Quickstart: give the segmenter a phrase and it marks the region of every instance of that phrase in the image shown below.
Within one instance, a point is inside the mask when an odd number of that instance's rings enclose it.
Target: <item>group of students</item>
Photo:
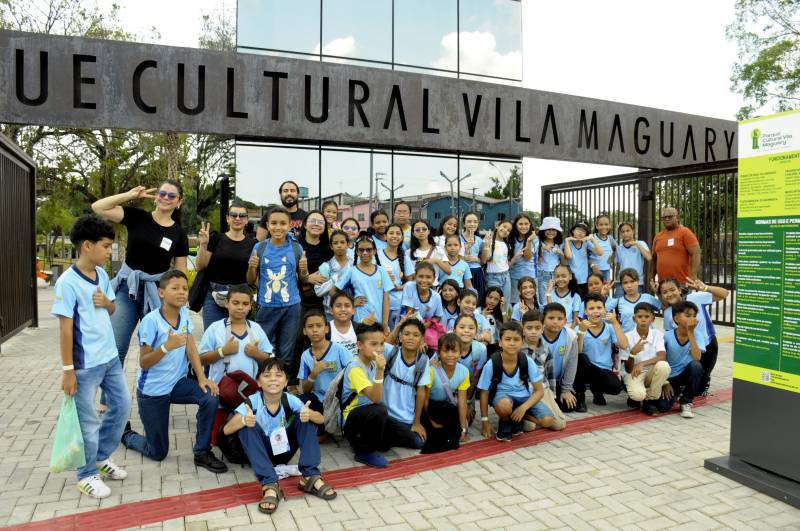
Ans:
[[[76,221],[69,236],[80,254],[77,263],[58,279],[53,313],[60,318],[65,393],[74,394],[85,442],[86,466],[78,471],[78,489],[92,497],[106,497],[111,491],[102,479],[124,479],[126,472],[109,459],[119,442],[154,460],[164,460],[169,450],[169,404],[198,404],[194,464],[220,474],[228,468],[211,450],[213,440],[225,437],[237,439],[263,489],[260,511],[274,513],[282,495],[275,466],[287,463],[299,451],[300,489],[328,500],[337,493],[319,474],[320,444],[340,432],[353,448],[355,460],[373,467],[389,466],[381,452],[397,446],[433,453],[453,449],[469,439],[468,430],[480,411],[481,434],[504,442],[534,428],[564,429],[567,411],[586,411],[586,387],[592,392],[594,405],[605,405],[605,396],[627,390],[629,405],[654,415],[668,410],[679,400],[683,417],[691,417],[692,398],[706,390],[716,356],[716,340],[707,307],[728,292],[693,280],[685,287],[668,278],[653,286],[658,298],[643,292],[648,246],[633,239],[633,226],[619,226],[620,244],[610,234],[610,219],[599,215],[592,235],[586,223],[576,223],[564,239],[558,218],[545,218],[537,233],[527,214],[501,223],[482,239],[477,214],[465,213],[460,231],[457,217],[446,217],[435,235],[426,220],[411,221],[408,204],[397,204],[394,224],[383,211],[372,213],[370,231],[352,230],[352,219],[333,226],[324,210],[307,213],[299,233],[292,228],[293,214],[282,206],[271,209],[262,221],[263,237],[248,243],[247,260],[240,268],[247,282],[213,285],[209,296],[219,319],[207,322],[198,346],[187,304],[190,283],[179,267],[152,275],[127,264],[123,289],[104,272],[114,238],[114,226],[97,216],[87,216]],[[144,435],[134,431],[128,421],[131,399],[123,377],[120,338],[111,320],[117,297],[132,294],[139,305],[153,296],[158,298],[140,318],[138,339],[140,354],[135,386]],[[95,211],[112,221],[130,221],[136,210],[118,204],[135,198],[155,198],[153,220],[163,228],[172,226],[158,217],[181,190],[166,182],[155,195],[143,188],[99,201]],[[217,396],[224,380],[239,371],[258,383],[232,403]],[[243,216],[230,218],[229,245],[239,242]],[[653,327],[656,312],[663,308],[665,333]],[[311,290],[319,305],[302,305],[303,293]],[[207,237],[201,240],[201,253],[213,265]],[[99,416],[94,398],[99,388],[106,412]],[[488,419],[490,405],[499,419],[496,431]],[[619,271],[616,294],[610,274],[615,263]],[[129,224],[129,252],[138,244]],[[161,249],[169,252],[174,246],[161,240]]]

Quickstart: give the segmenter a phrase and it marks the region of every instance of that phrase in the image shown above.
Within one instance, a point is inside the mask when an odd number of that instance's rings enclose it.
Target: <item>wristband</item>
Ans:
[[[487,416],[483,416],[482,418],[481,416],[481,421],[483,422],[487,422],[489,421],[489,417]]]
[[[168,350],[165,346],[166,343],[164,343],[160,346],[160,350],[165,354],[169,353],[168,352]]]
[[[373,380],[373,384],[382,384],[384,380],[383,378],[379,379],[375,379]]]
[[[66,371],[70,371],[74,370],[74,365],[72,364],[68,365],[64,365],[62,366],[62,370],[66,372]]]
[[[461,430],[462,434],[467,433],[467,428],[462,427]]]
[[[217,348],[217,352],[220,357],[220,359],[224,359],[225,355],[225,354],[222,347]]]

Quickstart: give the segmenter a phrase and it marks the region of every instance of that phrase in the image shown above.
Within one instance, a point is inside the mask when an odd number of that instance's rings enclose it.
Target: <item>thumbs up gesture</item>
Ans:
[[[110,301],[105,295],[100,287],[98,287],[92,296],[93,303],[96,308],[105,308],[109,306]]]
[[[310,417],[310,411],[311,413],[310,406],[311,402],[307,401],[304,405],[300,412],[299,417],[301,422],[305,423],[309,421]]]
[[[255,426],[256,422],[256,417],[248,404],[245,404],[246,409],[246,413],[243,417],[243,422],[245,426],[251,428]]]
[[[234,354],[239,351],[239,341],[231,335],[226,342],[222,348],[223,352],[226,356]]]
[[[186,343],[186,334],[174,334],[171,326],[168,330],[168,335],[167,339],[165,343],[165,348],[168,350],[172,350],[184,346]]]
[[[308,264],[306,254],[304,251],[299,262],[299,270],[301,274],[301,275],[306,276],[308,275]]]

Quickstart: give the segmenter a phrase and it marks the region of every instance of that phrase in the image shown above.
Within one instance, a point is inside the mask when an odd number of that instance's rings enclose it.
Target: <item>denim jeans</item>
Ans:
[[[681,373],[676,376],[671,376],[667,379],[673,389],[673,395],[671,399],[659,399],[656,405],[659,411],[664,412],[671,410],[675,402],[679,400],[680,404],[691,404],[696,395],[702,391],[701,384],[704,373],[704,369],[700,362],[692,360],[684,369]]]
[[[116,292],[115,307],[115,311],[111,317],[111,321],[120,362],[123,366],[134,330],[139,322],[143,317],[143,306],[144,298],[143,291],[144,283],[140,284],[140,290],[136,300],[132,300],[128,292],[127,282],[123,279],[120,283]]]
[[[86,465],[77,471],[77,481],[99,473],[95,463],[108,459],[117,447],[131,410],[131,399],[119,359],[115,357],[107,363],[86,369],[76,369],[77,388],[75,400],[84,446]],[[98,387],[104,392],[108,408],[101,421],[96,409],[95,398]]]
[[[211,324],[217,321],[228,317],[229,315],[227,309],[217,305],[213,298],[211,288],[209,288],[204,301],[202,309],[202,318],[204,331],[208,329]]]
[[[304,477],[308,477],[320,475],[319,465],[321,460],[321,454],[317,436],[317,425],[310,422],[301,422],[296,418],[286,430],[289,441],[290,450],[276,456],[272,453],[270,441],[259,424],[252,428],[246,427],[238,431],[239,438],[251,464],[254,474],[261,485],[277,483],[278,479],[274,466],[278,464],[287,464],[299,449],[300,453],[298,465],[299,471]]]
[[[549,283],[553,277],[553,271],[545,271],[540,269],[537,274],[536,285],[537,283],[537,301],[541,304],[545,304],[547,301],[547,288]]]
[[[283,361],[287,368],[291,366],[297,336],[300,325],[300,303],[294,305],[281,307],[260,307],[257,313],[256,321],[262,328],[274,349],[273,355]]]
[[[486,284],[487,288],[492,287],[497,287],[501,289],[503,293],[505,303],[503,309],[503,313],[506,315],[510,306],[511,282],[509,272],[508,271],[500,273],[486,273]]]
[[[539,420],[550,417],[555,418],[553,411],[545,404],[540,400],[529,409],[524,416],[531,416]],[[509,399],[512,403],[512,411],[527,401],[527,398],[513,397],[505,395],[499,395],[494,398],[493,408],[503,399]],[[506,420],[499,420],[498,425],[498,435],[508,435],[512,434],[514,422],[509,418]]]
[[[219,401],[218,397],[202,390],[196,381],[184,377],[176,383],[170,394],[161,396],[150,396],[137,392],[137,401],[140,418],[146,431],[144,436],[132,431],[123,434],[122,442],[127,448],[135,450],[145,456],[157,461],[163,460],[168,454],[169,442],[170,404],[197,404],[199,408],[196,415],[197,427],[194,449],[195,455],[202,455],[210,450],[211,433]]]

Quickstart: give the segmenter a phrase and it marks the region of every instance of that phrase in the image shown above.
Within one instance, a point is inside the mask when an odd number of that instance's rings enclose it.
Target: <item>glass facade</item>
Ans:
[[[237,45],[239,52],[278,55],[522,86],[522,50],[521,1],[509,0],[238,0],[237,21]],[[411,204],[414,217],[425,217],[436,227],[445,215],[472,210],[481,213],[484,228],[491,228],[496,220],[519,212],[521,198],[487,197],[500,195],[515,166],[521,172],[521,160],[486,160],[453,155],[390,150],[350,149],[322,145],[316,146],[237,142],[236,196],[264,207],[278,201],[278,184],[291,178],[309,192],[302,202],[304,210],[316,208],[329,198],[340,205],[340,218],[355,217],[366,229],[370,211],[379,208],[390,211],[394,202],[403,198]]]

